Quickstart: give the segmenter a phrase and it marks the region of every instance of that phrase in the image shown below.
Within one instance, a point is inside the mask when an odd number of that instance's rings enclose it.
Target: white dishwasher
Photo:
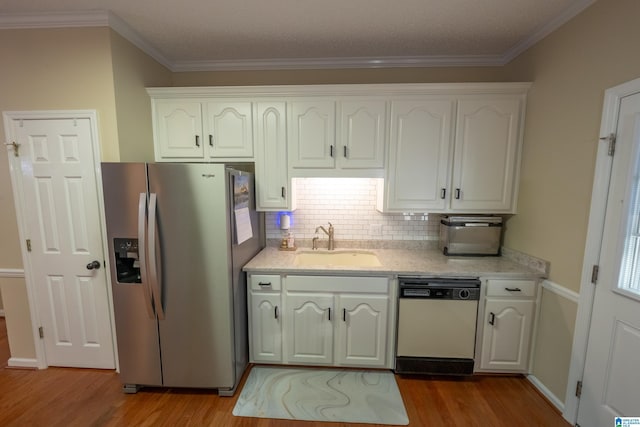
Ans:
[[[395,372],[402,374],[418,374],[469,375],[473,373],[475,349],[476,324],[481,281],[477,278],[439,278],[399,277],[398,323]]]

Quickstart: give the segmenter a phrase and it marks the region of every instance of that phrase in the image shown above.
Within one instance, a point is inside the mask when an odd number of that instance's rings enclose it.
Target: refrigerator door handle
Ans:
[[[145,306],[150,319],[155,318],[155,315],[152,304],[152,299],[151,290],[149,286],[146,253],[146,235],[146,213],[147,206],[146,193],[140,193],[138,209],[138,242],[139,258],[141,279],[145,302]]]
[[[157,196],[155,193],[151,193],[149,203],[148,236],[149,264],[149,270],[150,282],[157,315],[159,320],[165,320],[165,315],[162,303],[162,299],[160,279],[160,272],[161,265],[158,263],[156,250],[157,246]]]

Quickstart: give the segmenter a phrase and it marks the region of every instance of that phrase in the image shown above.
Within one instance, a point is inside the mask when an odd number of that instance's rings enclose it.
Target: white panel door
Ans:
[[[90,119],[24,120],[15,123],[14,133],[20,146],[20,157],[25,220],[27,237],[30,241],[31,250],[28,254],[37,301],[38,316],[43,327],[46,361],[48,365],[73,367],[114,368],[114,355],[103,248]],[[95,261],[95,268],[89,269]]]
[[[204,155],[204,144],[202,130],[202,110],[200,102],[184,100],[164,101],[154,103],[154,120],[157,156],[160,159],[202,159]]]
[[[287,359],[289,363],[320,364],[333,364],[333,321],[336,317],[333,302],[333,296],[325,294],[288,294],[286,300],[285,335],[287,339]]]
[[[395,212],[433,212],[445,209],[449,191],[449,183],[451,156],[451,132],[454,101],[450,100],[402,101],[398,100],[391,103],[391,132],[385,197],[386,201],[385,211]]]
[[[386,137],[386,100],[361,100],[359,101],[341,101],[340,106],[340,138],[336,155],[342,169],[357,169],[364,168],[375,169],[384,167],[384,152]]]
[[[250,101],[238,102],[219,100],[219,101],[207,103],[206,115],[207,119],[205,126],[205,137],[207,141],[209,157],[218,158],[253,157],[253,134],[252,105]]]
[[[453,174],[451,209],[455,211],[476,211],[483,212],[510,211],[512,207],[513,189],[519,139],[520,99],[492,99],[478,100],[458,100],[457,121]]]
[[[287,153],[286,116],[286,102],[258,102],[256,120],[256,176],[257,210],[288,210],[291,206],[291,194],[288,176]]]
[[[534,301],[501,300],[487,299],[485,307],[485,319],[480,368],[485,369],[504,370],[512,372],[526,371],[528,367],[530,340],[531,342],[531,331],[535,305]]]
[[[386,362],[385,357],[387,353],[387,334],[388,296],[340,295],[339,299],[338,320],[338,334],[336,344],[336,355],[338,364],[345,365],[368,366],[375,366],[384,367]]]
[[[577,423],[583,427],[611,425],[619,425],[613,421],[615,417],[638,417],[640,413],[640,246],[640,133],[640,93],[622,98],[618,120],[616,149],[613,161],[600,259],[600,272],[595,292],[583,381],[582,394],[580,398]]]
[[[291,119],[290,124],[290,164],[292,168],[334,168],[336,152],[335,141],[335,101],[295,101],[290,104]]]
[[[274,293],[250,292],[251,334],[251,356],[253,362],[282,362],[282,330],[280,321],[281,317],[281,310],[280,293]]]

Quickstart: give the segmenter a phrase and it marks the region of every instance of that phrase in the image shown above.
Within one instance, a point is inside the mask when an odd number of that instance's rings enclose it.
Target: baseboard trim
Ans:
[[[13,357],[8,359],[8,367],[15,368],[21,368],[38,369],[38,363],[36,359],[30,358],[17,358]]]
[[[526,377],[533,386],[537,388],[540,393],[553,405],[559,410],[561,414],[564,412],[564,403],[554,394],[538,379],[533,375],[527,375]]]

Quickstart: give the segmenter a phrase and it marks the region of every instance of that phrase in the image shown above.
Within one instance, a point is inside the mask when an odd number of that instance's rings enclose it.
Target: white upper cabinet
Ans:
[[[429,211],[445,209],[447,192],[451,165],[451,152],[452,120],[455,103],[452,99],[421,99],[391,101],[391,131],[388,162],[386,174],[384,206],[378,208],[383,211]]]
[[[290,210],[294,209],[291,187],[291,181],[288,174],[287,149],[286,102],[256,102],[255,134],[256,146],[256,183],[257,209],[265,211]]]
[[[304,100],[294,100],[289,103],[291,121],[289,126],[290,146],[289,166],[293,176],[352,176],[352,171],[361,176],[378,176],[366,173],[370,170],[383,170],[386,138],[386,100],[358,98],[333,101],[308,98]]]
[[[448,100],[438,100],[425,97],[412,101],[400,100],[391,102],[391,132],[385,184],[383,197],[379,197],[378,210],[385,212],[457,212],[480,213],[515,213],[520,150],[522,137],[522,119],[524,107],[524,94],[490,94],[452,97]]]
[[[458,101],[452,190],[451,209],[458,212],[511,212],[513,208],[513,197],[519,146],[521,103],[520,99],[485,96],[474,99],[462,99]]]
[[[153,106],[154,134],[156,146],[156,159],[178,159],[182,158],[193,159],[203,158],[204,152],[202,126],[202,109],[201,102],[175,99],[177,100],[163,100],[154,102]]]
[[[340,115],[339,124],[339,132],[337,142],[337,159],[339,167],[346,169],[382,169],[384,165],[384,156],[386,137],[386,101],[382,100],[354,100],[339,102]]]
[[[253,157],[253,136],[252,103],[247,101],[240,102],[221,99],[213,102],[208,102],[206,106],[207,115],[204,127],[208,146],[208,156],[214,158]]]
[[[154,138],[156,161],[200,161],[209,159],[220,160],[253,160],[253,135],[252,102],[245,101],[217,99],[208,102],[186,99],[153,99]]]
[[[290,101],[290,149],[289,164],[292,169],[306,168],[321,169],[329,169],[335,167],[336,148],[335,143],[335,101],[311,100],[307,101]]]

